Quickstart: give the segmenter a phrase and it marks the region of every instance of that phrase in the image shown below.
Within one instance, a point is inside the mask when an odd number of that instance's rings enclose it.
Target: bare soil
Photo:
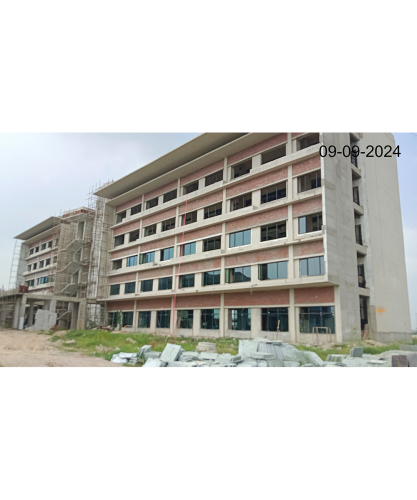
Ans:
[[[91,357],[74,352],[66,352],[60,349],[60,341],[51,342],[51,336],[30,331],[8,330],[0,330],[0,366],[7,367],[114,367],[120,367],[120,365],[105,360],[101,358]]]

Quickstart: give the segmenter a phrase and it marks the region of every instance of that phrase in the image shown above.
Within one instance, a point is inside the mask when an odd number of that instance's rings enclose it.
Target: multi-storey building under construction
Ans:
[[[0,290],[0,326],[20,329],[32,326],[39,309],[57,313],[57,325],[67,328],[81,328],[102,323],[104,314],[96,299],[105,293],[105,289],[101,291],[98,286],[101,245],[105,242],[102,236],[104,226],[104,200],[91,197],[91,204],[90,208],[84,207],[64,212],[61,216],[49,218],[18,235],[16,239],[22,243],[15,248],[14,263],[12,267],[11,286],[8,290]]]
[[[142,331],[204,337],[271,337],[296,342],[345,341],[365,335],[383,341],[410,339],[411,332],[396,157],[345,156],[341,154],[321,157],[320,146],[333,147],[339,152],[356,144],[361,151],[378,146],[396,148],[392,134],[344,133],[214,133],[202,135],[130,174],[96,191],[97,195],[108,199],[107,208],[113,221],[111,229],[112,248],[102,259],[102,267],[108,269],[107,321]]]

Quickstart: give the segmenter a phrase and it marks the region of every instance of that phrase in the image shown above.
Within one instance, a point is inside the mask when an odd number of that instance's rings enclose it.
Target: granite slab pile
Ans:
[[[218,354],[215,350],[217,345],[198,345],[196,351],[186,351],[179,345],[169,343],[162,352],[152,351],[150,345],[143,346],[137,353],[125,353],[121,352],[113,356],[111,361],[122,364],[129,364],[136,365],[145,360],[143,367],[147,368],[160,367],[233,367],[239,368],[252,367],[413,367],[417,366],[417,353],[412,350],[390,351],[377,355],[364,354],[364,347],[353,347],[349,355],[341,354],[329,354],[324,362],[315,352],[298,350],[295,346],[279,341],[273,341],[263,338],[257,338],[249,340],[240,340],[238,354],[234,355],[227,353]]]

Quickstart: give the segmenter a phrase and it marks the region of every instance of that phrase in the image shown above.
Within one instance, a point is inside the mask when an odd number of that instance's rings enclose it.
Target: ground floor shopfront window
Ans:
[[[278,332],[276,331],[289,332],[288,321],[288,308],[263,308],[261,314],[262,327],[262,331],[271,331]]]
[[[300,333],[335,333],[335,329],[334,306],[315,306],[313,307],[300,307],[300,313],[299,317],[300,321]]]

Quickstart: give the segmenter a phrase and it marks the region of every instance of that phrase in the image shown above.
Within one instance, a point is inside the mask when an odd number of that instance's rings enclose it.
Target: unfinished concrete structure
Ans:
[[[46,311],[56,313],[56,322],[58,326],[66,328],[84,328],[98,325],[104,317],[104,313],[97,301],[99,262],[104,224],[104,200],[91,195],[88,206],[64,212],[60,217],[51,217],[15,237],[23,243],[14,248],[16,254],[13,260],[11,276],[11,287],[7,290],[2,290],[0,294],[0,326],[21,329],[27,327],[41,330],[55,318],[53,314],[42,314],[37,311]]]
[[[411,340],[411,333],[396,158],[344,157],[341,153],[333,157],[320,157],[320,145],[334,145],[338,151],[355,143],[364,152],[368,146],[395,146],[392,134],[332,133],[220,133],[202,135],[136,171],[96,191],[97,195],[108,199],[106,210],[113,223],[106,236],[112,247],[101,259],[102,276],[108,275],[107,302],[108,320],[140,331],[204,337],[276,338],[293,342],[339,342],[360,338],[362,332],[377,340]]]

